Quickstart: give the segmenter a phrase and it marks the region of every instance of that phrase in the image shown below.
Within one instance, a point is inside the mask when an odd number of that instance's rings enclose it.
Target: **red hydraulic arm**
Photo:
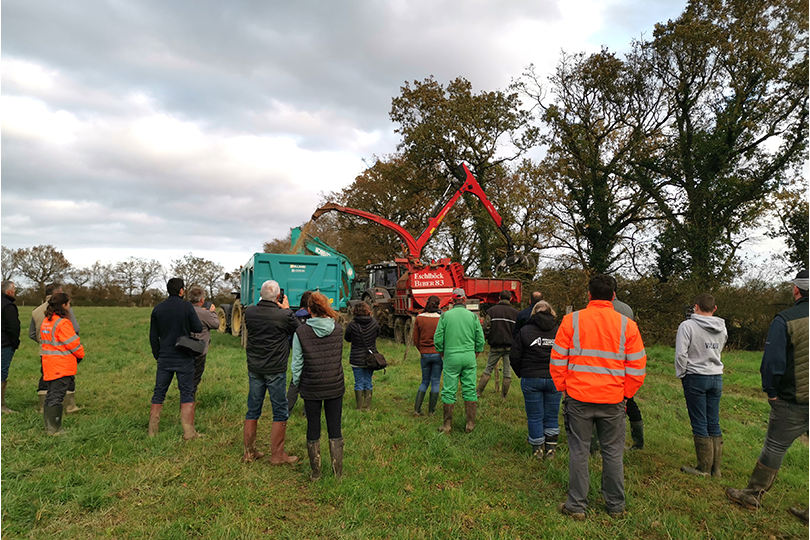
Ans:
[[[379,216],[368,212],[347,207],[340,206],[334,203],[329,203],[317,209],[312,216],[312,220],[315,220],[325,213],[332,211],[336,211],[353,215],[375,222],[392,230],[397,234],[407,247],[408,255],[418,259],[421,254],[421,250],[423,246],[418,244],[407,230],[399,225]]]

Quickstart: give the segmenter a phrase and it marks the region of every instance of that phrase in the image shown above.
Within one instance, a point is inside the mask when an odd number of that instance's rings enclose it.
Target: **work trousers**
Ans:
[[[780,469],[784,456],[795,439],[808,431],[808,404],[797,404],[779,399],[768,401],[771,407],[767,432],[763,448],[758,461],[767,467],[776,470]]]
[[[588,505],[587,499],[590,485],[588,463],[592,429],[596,427],[600,443],[603,467],[601,489],[608,512],[615,513],[623,511],[625,506],[625,499],[623,469],[623,458],[626,422],[624,404],[598,404],[582,402],[567,396],[565,412],[568,427],[569,463],[569,487],[566,508],[571,512],[584,513]]]
[[[194,401],[196,401],[196,395],[199,384],[200,383],[205,369],[207,353],[194,358],[194,368],[193,391]]]
[[[75,376],[65,376],[49,381],[45,381],[48,387],[45,401],[45,405],[51,407],[62,405],[65,396],[71,384],[75,380]]]
[[[303,399],[307,421],[307,441],[316,441],[320,439],[321,429],[321,410],[323,407],[324,415],[326,420],[328,436],[329,439],[337,439],[342,438],[341,428],[342,418],[342,396],[337,398],[325,400],[313,400]]]
[[[477,374],[476,355],[474,351],[445,354],[443,358],[443,379],[442,402],[446,404],[454,404],[456,400],[456,395],[460,379],[461,384],[462,396],[464,401],[477,401],[476,388],[476,376]]]
[[[488,358],[487,364],[484,370],[484,374],[490,375],[496,368],[499,361],[503,358],[503,378],[511,378],[511,366],[509,357],[511,349],[510,347],[491,347]]]
[[[41,372],[41,376],[38,383],[38,392],[47,392],[49,388],[49,381],[45,381],[44,379],[42,366],[40,361]],[[70,386],[67,388],[67,392],[75,392],[75,378],[70,381]]]

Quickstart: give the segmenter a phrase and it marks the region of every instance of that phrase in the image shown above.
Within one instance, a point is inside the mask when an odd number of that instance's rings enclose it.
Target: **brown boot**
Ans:
[[[159,425],[163,404],[151,404],[148,431],[148,436],[153,437],[157,435],[159,430]]]
[[[77,407],[75,397],[75,392],[68,391],[65,396],[63,405],[65,414],[75,413],[83,408],[81,407]]]
[[[320,443],[319,439],[314,441],[307,441],[307,448],[311,469],[310,480],[314,481],[319,479],[321,475],[321,460]]]
[[[5,393],[6,389],[7,381],[3,381],[2,384],[2,392],[1,396],[2,404],[1,409],[3,414],[10,413],[14,413],[17,412],[11,409],[6,406]]]
[[[47,391],[38,391],[39,413],[43,415],[44,409],[44,404],[46,399],[47,393]]]
[[[279,422],[274,421],[271,430],[271,464],[275,465],[288,464],[294,464],[300,459],[296,456],[288,455],[284,449],[286,433],[287,421]]]
[[[454,404],[443,403],[443,411],[444,417],[442,426],[438,430],[439,432],[448,433],[452,430],[452,416],[453,412]]]
[[[181,403],[180,408],[180,417],[183,430],[183,440],[187,441],[202,436],[195,430],[195,404],[192,402],[188,403]]]
[[[742,489],[727,488],[726,491],[727,496],[731,501],[741,505],[746,508],[752,510],[758,509],[761,505],[761,496],[772,487],[779,470],[772,469],[763,465],[757,461],[746,488]]]
[[[263,457],[264,453],[258,451],[255,447],[258,419],[254,420],[244,420],[243,437],[244,453],[243,458],[243,462],[248,463]]]
[[[506,399],[511,383],[511,377],[504,377],[503,380],[502,384],[501,395],[502,399]]]
[[[723,444],[722,440],[722,436],[714,436],[711,437],[713,448],[713,460],[711,468],[711,476],[716,477],[721,477],[722,449]]]
[[[336,439],[329,439],[329,444],[332,468],[336,479],[340,479],[342,477],[343,465],[344,443],[343,437]]]
[[[481,397],[484,391],[484,390],[491,378],[491,374],[483,373],[479,381],[476,391],[477,397]]]
[[[714,460],[712,441],[710,437],[694,436],[694,441],[697,463],[697,467],[682,466],[680,471],[690,474],[700,476],[708,476],[711,474],[712,464]]]
[[[477,403],[477,401],[465,401],[466,423],[465,429],[466,433],[470,433],[474,430],[475,426]]]

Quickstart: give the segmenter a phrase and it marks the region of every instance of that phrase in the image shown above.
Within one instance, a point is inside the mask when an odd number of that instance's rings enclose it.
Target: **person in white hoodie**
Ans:
[[[713,316],[717,308],[714,297],[709,294],[702,294],[695,297],[694,313],[678,327],[675,349],[675,372],[677,377],[681,379],[693,433],[697,462],[697,467],[682,466],[681,470],[686,473],[702,476],[721,476],[722,442],[722,434],[719,421],[719,407],[722,390],[723,363],[721,361],[721,353],[727,341],[727,332],[724,319]]]

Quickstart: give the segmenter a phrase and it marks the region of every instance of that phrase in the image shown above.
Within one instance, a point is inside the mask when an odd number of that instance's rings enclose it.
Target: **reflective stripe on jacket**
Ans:
[[[43,319],[40,331],[40,352],[42,359],[43,377],[46,382],[67,376],[76,375],[78,361],[84,357],[84,350],[79,337],[74,330],[70,320],[54,315],[51,320]]]
[[[610,301],[592,300],[585,309],[565,316],[556,336],[551,354],[550,371],[557,389],[568,393],[572,398],[582,402],[612,404],[634,396],[643,383],[646,372],[646,354],[642,340],[635,322],[615,311]]]

